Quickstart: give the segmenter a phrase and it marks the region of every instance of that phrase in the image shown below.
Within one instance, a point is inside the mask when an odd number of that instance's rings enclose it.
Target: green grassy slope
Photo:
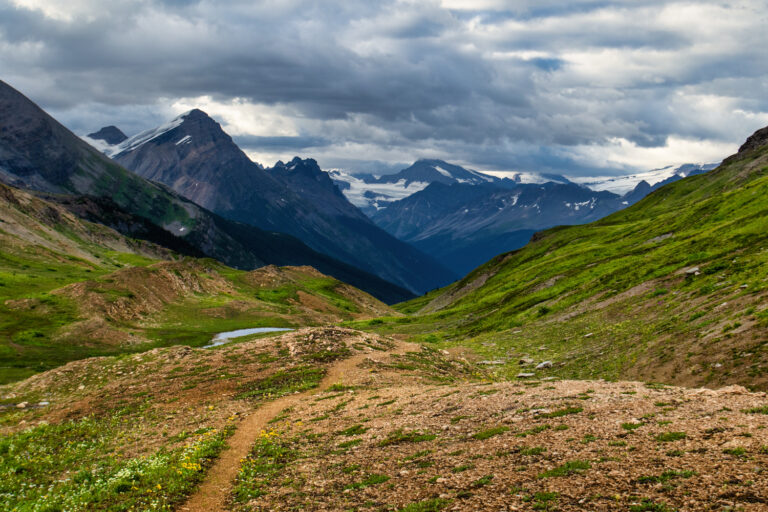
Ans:
[[[762,388],[768,387],[765,370],[768,359],[768,199],[768,135],[764,129],[751,138],[738,154],[726,160],[718,169],[665,186],[634,206],[589,225],[556,228],[540,233],[526,248],[497,257],[453,285],[397,307],[411,318],[373,323],[377,331],[419,334],[422,339],[447,346],[468,345],[509,377],[521,371],[518,361],[527,355],[536,362],[551,360],[554,368],[536,372],[540,375],[655,379],[693,385],[712,385],[735,382]]]
[[[250,272],[236,270],[210,259],[184,258],[152,244],[127,238],[108,228],[81,220],[61,206],[40,199],[28,193],[0,185],[0,383],[10,382],[73,360],[94,356],[144,351],[155,347],[176,344],[199,346],[208,342],[215,333],[242,328],[259,327],[291,327],[340,321],[392,312],[389,308],[369,295],[309,267],[266,267]]]

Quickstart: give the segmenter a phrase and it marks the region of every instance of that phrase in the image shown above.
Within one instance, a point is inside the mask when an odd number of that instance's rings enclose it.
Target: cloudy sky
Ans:
[[[617,174],[681,163],[717,161],[733,152],[750,133],[768,123],[768,7],[765,0],[728,1],[598,0],[439,0],[410,1],[252,0],[0,0],[0,77],[32,98],[74,131],[81,134],[115,123],[129,135],[163,122],[195,106],[213,115],[254,159],[267,165],[297,155],[316,158],[323,167],[365,171],[392,170],[421,157],[436,157],[488,171],[553,171],[572,175]]]

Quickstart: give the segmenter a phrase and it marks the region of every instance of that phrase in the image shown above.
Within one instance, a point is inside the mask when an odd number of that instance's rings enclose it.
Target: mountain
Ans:
[[[496,257],[453,285],[405,304],[401,310],[416,313],[408,325],[408,333],[427,332],[433,341],[444,340],[444,349],[460,339],[490,360],[500,359],[499,371],[514,377],[519,371],[571,378],[627,379],[675,383],[688,386],[739,384],[761,389],[767,389],[768,340],[768,229],[768,127],[753,134],[737,153],[709,172],[684,178],[657,189],[636,204],[590,224],[555,228],[537,233],[526,247]],[[550,361],[551,369],[520,370],[519,360]]]
[[[370,214],[376,224],[395,236],[436,257],[457,274],[463,275],[498,254],[519,248],[526,244],[534,232],[559,225],[581,224],[593,221],[635,203],[657,188],[691,175],[707,172],[713,166],[687,165],[680,168],[642,174],[652,180],[666,178],[652,185],[643,179],[623,195],[604,190],[594,190],[560,175],[548,174],[516,173],[513,177],[481,182],[460,179],[435,181],[428,186],[404,198],[386,203],[386,207],[373,210]],[[621,188],[633,182],[640,174],[621,180]],[[607,188],[619,188],[618,184],[612,181],[604,184]]]
[[[493,183],[500,180],[498,178],[471,170],[439,160],[431,160],[423,159],[417,161],[411,166],[395,174],[387,175],[380,177],[376,182],[383,183],[396,183],[401,181],[405,181],[406,185],[413,182],[450,184],[459,183],[477,184],[488,183]]]
[[[500,182],[499,178],[474,171],[439,160],[431,160],[423,159],[417,161],[411,166],[396,173],[377,177],[372,175],[352,175],[339,170],[333,170],[328,173],[352,204],[358,207],[369,216],[377,211],[386,207],[392,202],[402,199],[422,190],[432,183],[452,184],[463,183],[475,185],[479,184]]]
[[[15,187],[49,193],[94,198],[93,205],[104,204],[106,198],[131,216],[139,217],[185,242],[196,251],[238,268],[251,269],[268,264],[291,265],[308,265],[369,292],[385,301],[394,302],[413,296],[410,292],[387,281],[311,249],[295,238],[284,234],[265,231],[252,226],[225,219],[203,208],[163,186],[146,180],[119,165],[76,136],[17,91],[5,83],[0,81],[0,181]],[[129,228],[139,224],[130,222],[113,224]],[[129,230],[127,236],[139,236]]]
[[[670,182],[691,175],[699,174],[715,168],[718,164],[687,164],[677,167],[671,166],[646,172],[623,176],[589,177],[577,177],[569,178],[560,174],[525,172],[511,172],[508,177],[500,178],[470,170],[439,160],[419,160],[410,167],[395,174],[380,176],[375,176],[368,174],[352,174],[338,169],[329,171],[330,176],[349,200],[369,216],[373,217],[394,202],[401,200],[423,190],[431,183],[455,184],[460,183],[476,185],[492,183],[502,187],[511,188],[521,184],[543,184],[547,183],[576,184],[598,191],[609,191],[619,195],[629,194],[640,185],[640,189],[644,189],[643,181],[651,185],[651,190]],[[632,197],[638,200],[642,197],[637,190]]]
[[[380,229],[345,198],[326,173],[322,171],[314,160],[295,158],[289,163],[278,162],[273,168],[266,169],[250,160],[216,122],[200,110],[192,110],[163,125],[128,138],[117,145],[102,149],[117,162],[146,179],[166,185],[186,198],[228,219],[263,229],[282,232],[295,236],[314,249],[415,292],[421,293],[453,281],[456,277],[436,261]]]
[[[562,224],[580,224],[596,220],[637,201],[650,191],[650,186],[640,185],[627,196],[619,196],[610,192],[598,192],[573,184],[546,182],[542,184],[521,183],[506,179],[491,184],[472,185],[460,183],[449,185],[434,183],[423,190],[401,200],[390,203],[388,207],[377,212],[372,217],[375,223],[395,236],[438,258],[461,276],[498,254],[524,246],[536,231]]]
[[[118,128],[112,125],[110,126],[104,127],[96,132],[87,135],[87,138],[96,141],[101,141],[106,144],[111,146],[119,144],[129,138]]]

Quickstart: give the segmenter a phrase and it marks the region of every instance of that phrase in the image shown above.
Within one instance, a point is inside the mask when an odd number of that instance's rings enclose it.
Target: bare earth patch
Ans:
[[[275,439],[290,447],[294,457],[256,498],[240,502],[237,510],[627,510],[631,511],[768,510],[768,477],[764,470],[768,461],[768,415],[751,412],[767,403],[764,395],[733,386],[719,391],[676,388],[652,389],[643,384],[570,381],[529,385],[506,383],[465,383],[436,386],[410,382],[399,385],[363,380],[358,387],[324,400],[304,400],[274,426]]]

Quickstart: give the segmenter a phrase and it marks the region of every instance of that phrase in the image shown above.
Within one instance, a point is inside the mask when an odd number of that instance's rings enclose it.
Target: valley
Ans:
[[[655,189],[647,183],[628,205],[616,206],[629,197],[582,188],[570,182],[508,183],[493,190],[493,197],[560,206],[571,193],[590,203],[571,225],[538,230],[519,209],[506,211],[531,241],[514,251],[501,252],[456,281],[414,297],[451,272],[438,267],[431,277],[418,274],[432,263],[435,250],[398,252],[403,242],[363,217],[312,159],[297,159],[265,171],[251,162],[231,191],[242,192],[254,173],[271,187],[288,176],[298,185],[285,215],[305,207],[317,224],[304,234],[270,231],[267,199],[242,199],[237,209],[222,208],[226,193],[206,203],[160,171],[170,169],[202,178],[216,166],[199,156],[192,135],[179,132],[187,117],[134,139],[106,129],[98,133],[126,149],[101,154],[7,87],[2,112],[20,112],[55,134],[54,157],[13,141],[30,139],[27,123],[5,122],[0,144],[0,311],[0,510],[19,511],[367,510],[417,512],[446,510],[755,511],[768,508],[768,408],[768,283],[767,262],[768,128],[757,131],[716,169],[671,177]],[[330,219],[313,210],[329,195],[353,219],[371,243],[403,256],[389,268],[408,269],[391,280],[321,252],[317,236],[343,246],[341,231],[323,231]],[[425,207],[428,213],[413,219],[460,231],[471,248],[473,224],[461,223],[435,203],[452,197],[483,207],[490,183],[436,182],[381,209],[379,220],[405,207]],[[413,180],[456,173],[461,169],[433,161],[420,164]],[[140,149],[131,162],[138,174],[107,158]],[[425,228],[398,217],[389,228],[394,231]],[[168,168],[150,150],[174,157]],[[216,124],[201,112],[192,114],[203,125]]]
[[[768,146],[763,129],[754,135],[716,170],[672,183],[653,193],[635,205],[586,226],[556,228],[536,234],[532,242],[520,250],[498,256],[449,287],[397,307],[408,319],[374,320],[371,328],[381,333],[409,333],[440,348],[468,346],[507,378],[530,371],[519,366],[520,359],[551,360],[554,365],[536,374],[569,378],[595,378],[656,380],[690,386],[739,384],[759,389],[765,388],[766,331],[765,202]]]

